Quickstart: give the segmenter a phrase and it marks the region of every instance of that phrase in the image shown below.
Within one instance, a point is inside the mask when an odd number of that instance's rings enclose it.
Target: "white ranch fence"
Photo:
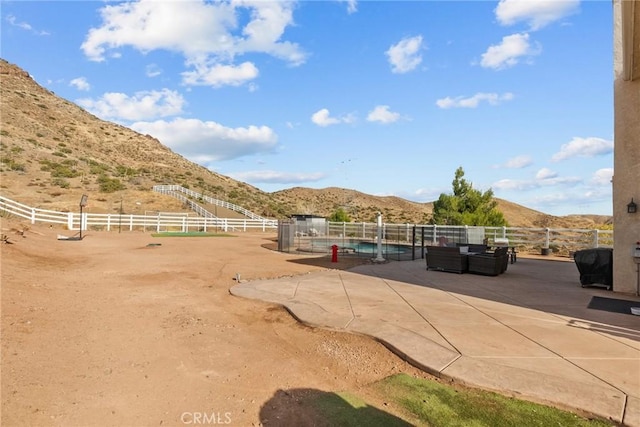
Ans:
[[[0,216],[14,216],[28,220],[31,224],[40,223],[59,224],[71,230],[105,229],[109,231],[149,231],[153,232],[174,231],[182,232],[197,231],[248,231],[279,232],[279,251],[288,252],[304,248],[328,250],[335,244],[342,247],[354,242],[371,242],[376,240],[378,228],[376,223],[343,223],[326,221],[324,227],[319,227],[317,222],[310,225],[303,222],[283,220],[279,222],[272,219],[253,219],[219,218],[211,216],[191,216],[184,213],[157,212],[152,215],[143,215],[112,213],[108,214],[69,212],[61,212],[30,207],[0,195]],[[613,230],[503,227],[480,227],[402,224],[382,224],[382,233],[384,244],[397,244],[418,247],[436,243],[442,235],[452,242],[481,242],[485,237],[490,244],[497,239],[508,239],[509,245],[530,250],[549,248],[560,251],[570,252],[588,248],[613,248]]]
[[[181,232],[198,231],[277,231],[277,221],[266,219],[244,219],[195,216],[189,216],[182,213],[173,213],[159,212],[153,215],[143,215],[112,213],[107,214],[70,212],[61,212],[30,207],[2,196],[0,196],[0,213],[4,216],[15,216],[28,220],[31,224],[40,223],[45,223],[63,225],[69,230],[78,230],[101,229],[123,231],[132,231],[136,230],[160,232],[165,231],[177,231]]]

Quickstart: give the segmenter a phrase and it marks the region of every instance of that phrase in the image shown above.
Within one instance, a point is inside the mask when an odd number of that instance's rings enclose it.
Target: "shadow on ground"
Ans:
[[[260,421],[262,426],[338,426],[344,427],[355,426],[372,426],[407,427],[413,425],[394,415],[371,406],[354,397],[355,402],[350,402],[339,394],[321,391],[316,389],[298,388],[299,389],[278,390],[268,401],[264,403],[260,411]]]

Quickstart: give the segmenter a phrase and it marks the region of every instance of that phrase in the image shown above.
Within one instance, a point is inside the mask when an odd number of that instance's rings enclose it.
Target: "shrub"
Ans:
[[[122,190],[126,188],[120,180],[116,178],[111,178],[105,175],[99,176],[97,181],[99,185],[99,191],[105,193],[111,193]]]
[[[66,180],[62,178],[56,178],[51,182],[55,185],[59,187],[67,189],[70,188],[70,183]]]

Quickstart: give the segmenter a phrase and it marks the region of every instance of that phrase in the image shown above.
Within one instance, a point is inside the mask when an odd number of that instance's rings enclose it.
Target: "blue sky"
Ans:
[[[613,172],[613,14],[611,1],[552,0],[450,1],[325,1],[280,2],[252,1],[212,2],[183,0],[179,1],[84,2],[74,1],[1,1],[1,57],[27,70],[39,84],[102,118],[154,136],[174,151],[212,170],[270,192],[298,186],[314,188],[343,187],[375,195],[394,195],[418,202],[434,201],[442,193],[449,193],[456,168],[463,167],[466,178],[479,190],[493,189],[495,196],[550,214],[612,214],[611,179]]]

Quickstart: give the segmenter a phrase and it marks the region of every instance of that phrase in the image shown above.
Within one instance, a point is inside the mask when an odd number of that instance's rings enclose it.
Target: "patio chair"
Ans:
[[[509,258],[506,247],[499,247],[491,254],[480,254],[470,255],[468,258],[468,269],[469,273],[479,274],[483,275],[496,276],[505,272],[508,267]]]
[[[466,272],[468,268],[467,261],[469,257],[466,253],[461,253],[461,248],[453,247],[427,246],[426,249],[426,258],[427,270],[436,270],[459,273],[460,274]]]

